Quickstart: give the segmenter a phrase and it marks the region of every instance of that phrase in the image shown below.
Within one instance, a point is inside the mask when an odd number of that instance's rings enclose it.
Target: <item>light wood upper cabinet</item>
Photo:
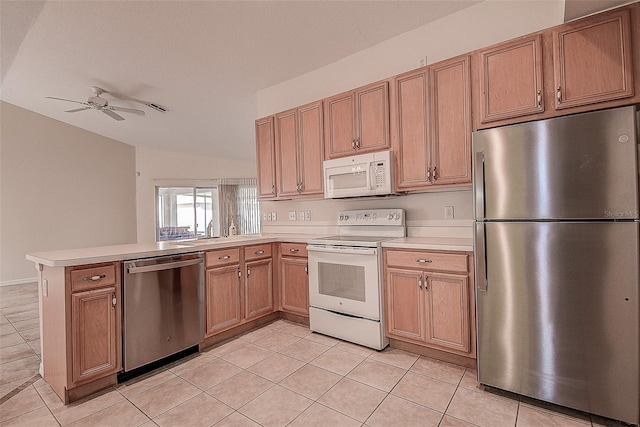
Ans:
[[[630,17],[629,10],[621,10],[614,13],[582,20],[575,23],[570,23],[553,32],[554,77],[556,94],[555,109],[561,109],[634,96]]]
[[[397,157],[396,186],[399,191],[405,191],[427,189],[435,185],[466,184],[471,183],[471,106],[470,59],[468,55],[445,61],[398,76],[394,80],[394,148]]]
[[[430,112],[430,120],[432,148],[432,183],[437,185],[471,183],[471,96],[470,57],[466,55],[439,63],[429,67],[431,93]]]
[[[384,81],[370,85],[329,98],[324,101],[325,158],[336,158],[356,154],[382,150],[390,147],[389,130],[388,82]]]
[[[481,50],[477,53],[479,60],[479,76],[477,80],[480,89],[479,98],[479,117],[481,123],[489,123],[494,121],[540,113],[544,111],[543,82],[543,76],[542,35],[536,34],[500,44],[490,48]]]
[[[324,155],[323,124],[323,114],[322,101],[280,113],[275,116],[276,160],[277,193],[279,197],[309,196],[323,194],[323,179],[322,162]]]
[[[258,198],[263,199],[272,199],[276,197],[275,154],[274,125],[274,121],[273,116],[257,120],[255,124],[256,130],[256,151],[257,173]]]

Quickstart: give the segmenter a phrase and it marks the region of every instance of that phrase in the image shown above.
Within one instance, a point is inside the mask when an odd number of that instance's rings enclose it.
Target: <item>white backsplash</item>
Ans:
[[[261,201],[262,222],[262,233],[311,234],[337,234],[337,213],[342,210],[384,208],[405,208],[407,235],[413,237],[451,237],[472,238],[472,196],[471,189],[455,190],[397,196],[348,199],[336,199],[265,201]],[[445,219],[445,206],[454,206],[454,219]],[[298,212],[310,212],[310,220],[299,220]],[[265,220],[265,214],[276,212],[276,221]],[[289,212],[296,212],[296,220],[289,220]]]

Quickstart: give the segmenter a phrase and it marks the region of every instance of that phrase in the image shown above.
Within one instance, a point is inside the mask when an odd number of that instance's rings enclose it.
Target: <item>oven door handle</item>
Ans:
[[[307,252],[321,252],[339,254],[344,254],[367,255],[374,255],[377,253],[377,249],[373,248],[367,248],[359,249],[353,248],[341,249],[337,249],[329,247],[325,247],[313,246],[309,245],[311,246],[307,246]]]

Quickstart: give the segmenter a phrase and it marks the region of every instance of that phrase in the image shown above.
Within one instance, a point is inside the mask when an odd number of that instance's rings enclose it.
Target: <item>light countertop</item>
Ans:
[[[27,260],[50,267],[62,267],[137,259],[142,258],[182,254],[230,247],[273,242],[283,242],[304,243],[314,238],[320,237],[320,235],[288,234],[270,234],[268,235],[244,235],[213,239],[170,241],[172,242],[142,243],[72,249],[32,253],[26,255]]]
[[[410,249],[433,250],[462,251],[469,252],[473,252],[473,239],[469,238],[457,238],[435,237],[404,237],[383,242],[382,246],[386,248],[399,248]]]
[[[26,254],[27,260],[50,267],[62,267],[120,261],[143,258],[190,253],[224,248],[228,247],[277,242],[307,243],[311,239],[325,236],[316,234],[267,234],[263,235],[244,235],[213,239],[172,241],[170,242],[142,243],[61,250]],[[436,250],[465,251],[473,251],[473,239],[457,238],[425,237],[406,237],[383,242],[383,247],[396,248]]]

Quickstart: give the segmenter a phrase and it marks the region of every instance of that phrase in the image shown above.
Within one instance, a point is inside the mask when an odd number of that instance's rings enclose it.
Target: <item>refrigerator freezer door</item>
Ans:
[[[478,223],[477,244],[486,246],[486,291],[476,289],[478,325],[478,377],[480,383],[588,412],[632,423],[639,423],[639,312],[638,222],[532,222]]]
[[[528,219],[638,219],[638,153],[634,106],[619,108],[479,131],[473,133],[474,162],[475,218],[495,220]]]

